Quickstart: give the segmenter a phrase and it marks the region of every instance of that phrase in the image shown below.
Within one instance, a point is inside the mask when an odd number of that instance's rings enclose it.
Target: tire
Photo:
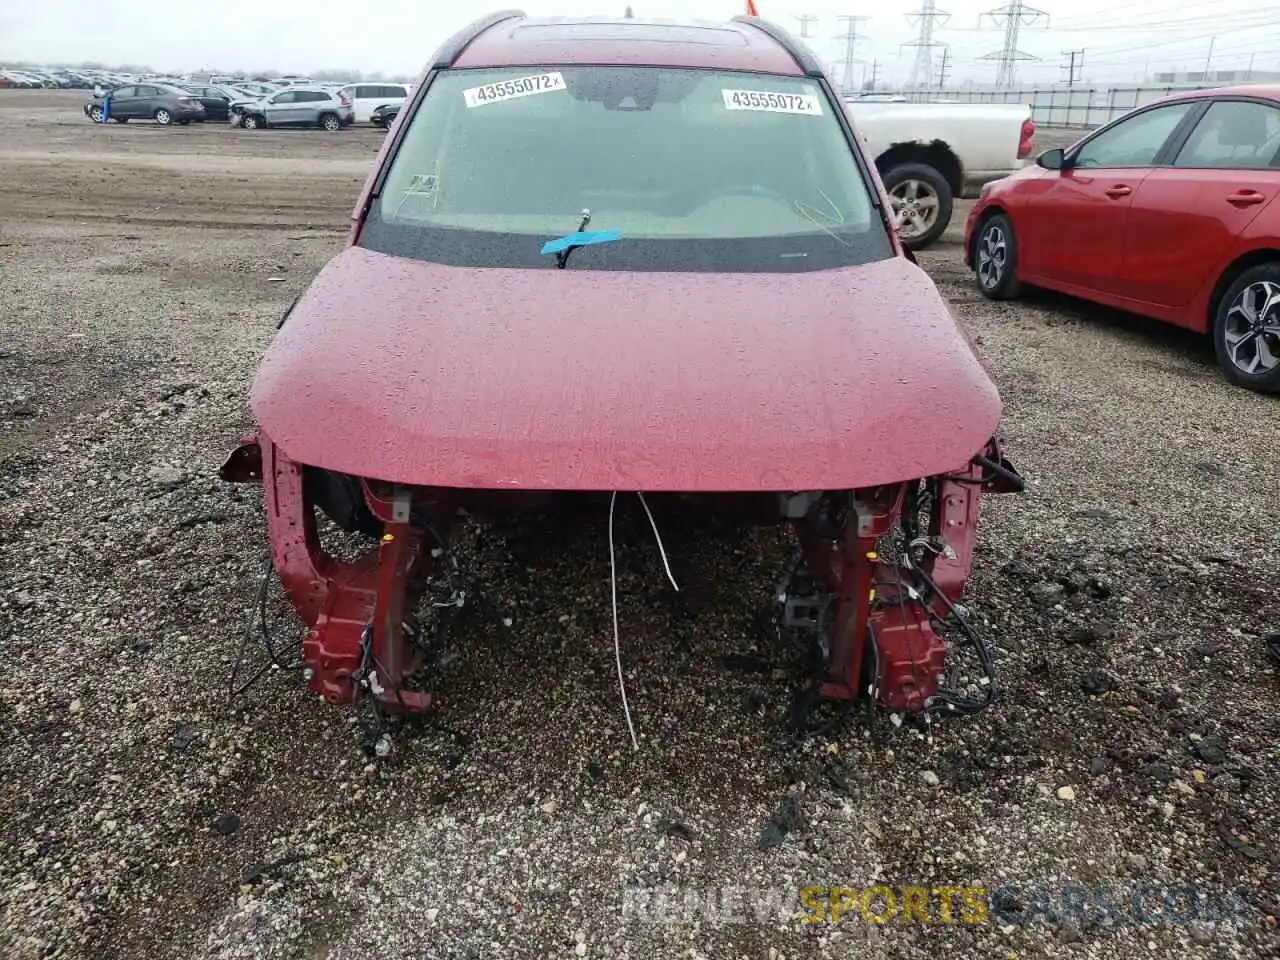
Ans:
[[[983,296],[992,300],[1007,300],[1016,298],[1021,293],[1021,284],[1016,275],[1017,265],[1017,241],[1010,221],[1003,213],[996,213],[982,220],[974,234],[973,266],[975,282]]]
[[[95,105],[90,108],[88,115],[92,122],[101,123],[104,115],[102,107],[97,105]]]
[[[244,129],[254,130],[259,129],[265,126],[259,116],[252,114],[245,114],[241,122]]]
[[[948,227],[952,216],[954,199],[950,186],[936,169],[924,163],[906,163],[891,168],[881,176],[894,208],[895,221],[899,223],[899,236],[904,245],[913,251],[926,248],[938,240]],[[899,219],[906,210],[917,212],[920,227],[907,222],[908,230],[903,229],[904,223]]]
[[[153,115],[155,122],[160,125],[168,125],[172,123],[172,115],[166,108],[158,108]]]
[[[336,114],[330,113],[326,113],[319,118],[319,124],[321,128],[329,132],[336,132],[342,129],[341,119]]]
[[[1271,297],[1280,300],[1280,262],[1273,261],[1247,269],[1232,282],[1216,305],[1212,334],[1218,364],[1231,382],[1254,391],[1280,394],[1280,303],[1272,303],[1268,312],[1261,312]]]

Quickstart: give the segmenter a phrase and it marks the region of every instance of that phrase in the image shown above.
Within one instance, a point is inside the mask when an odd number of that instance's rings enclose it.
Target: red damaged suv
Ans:
[[[972,559],[981,491],[1020,489],[1020,478],[999,453],[997,389],[942,296],[897,240],[883,188],[818,60],[785,31],[754,17],[724,23],[541,19],[506,12],[479,21],[442,46],[395,122],[355,209],[350,241],[288,311],[258,373],[250,401],[260,432],[244,439],[222,470],[226,480],[261,481],[275,568],[306,627],[302,650],[311,688],[335,703],[367,698],[386,712],[427,710],[432,662],[417,639],[434,608],[423,587],[448,556],[452,528],[511,511],[571,512],[613,528],[614,509],[643,507],[662,552],[661,528],[688,511],[713,511],[746,523],[792,523],[805,553],[781,598],[779,622],[814,654],[803,690],[913,712],[975,712],[991,701],[991,659],[959,604]],[[338,560],[321,542],[316,514],[370,537],[367,553],[353,562]],[[621,671],[626,624],[613,636]]]

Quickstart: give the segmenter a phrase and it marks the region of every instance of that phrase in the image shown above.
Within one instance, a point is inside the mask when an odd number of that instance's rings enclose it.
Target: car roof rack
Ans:
[[[440,70],[450,68],[473,41],[486,31],[503,22],[514,19],[522,19],[527,16],[522,10],[508,9],[488,15],[473,22],[459,31],[447,40],[437,51],[432,60],[432,68]]]
[[[795,37],[784,29],[769,21],[756,17],[739,15],[732,18],[732,23],[748,25],[757,28],[784,48],[808,76],[816,78],[823,76],[824,71],[821,63],[808,48],[799,43]]]

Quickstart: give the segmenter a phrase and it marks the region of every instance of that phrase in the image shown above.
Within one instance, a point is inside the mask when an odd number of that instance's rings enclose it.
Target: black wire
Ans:
[[[303,663],[288,664],[282,663],[267,623],[267,601],[274,565],[269,554],[265,563],[263,575],[256,602],[257,614],[256,619],[251,608],[249,620],[238,644],[235,662],[229,678],[227,704],[229,705],[253,687],[273,668],[289,671],[299,669]],[[268,656],[268,661],[247,680],[238,686],[235,681],[239,678],[256,620],[260,635],[259,639]]]
[[[913,565],[913,569],[925,582],[933,593],[940,597],[946,605],[952,616],[975,649],[986,680],[985,693],[981,699],[977,700],[957,696],[945,690],[939,690],[938,698],[951,707],[953,712],[969,714],[980,712],[990,706],[994,699],[995,675],[994,659],[982,638],[956,609],[949,597],[938,588],[928,573],[921,568]]]

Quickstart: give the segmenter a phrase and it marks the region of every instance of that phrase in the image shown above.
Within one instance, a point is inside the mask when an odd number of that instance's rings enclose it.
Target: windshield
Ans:
[[[361,233],[360,245],[383,252],[461,266],[556,267],[556,258],[544,255],[543,244],[579,230],[618,232],[620,238],[576,250],[571,269],[642,270],[793,271],[848,266],[892,256],[884,223],[830,101],[812,79],[702,70],[635,67],[560,67],[454,71],[438,74],[410,121]]]

